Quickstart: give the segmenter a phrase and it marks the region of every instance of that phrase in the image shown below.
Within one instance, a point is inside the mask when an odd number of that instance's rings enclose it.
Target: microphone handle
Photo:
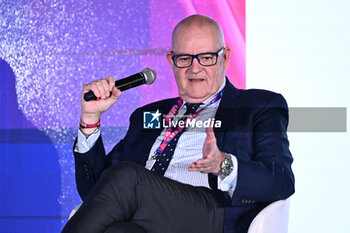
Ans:
[[[135,74],[120,80],[115,81],[115,86],[121,91],[123,91],[146,83],[144,75],[141,71],[140,73]]]
[[[144,75],[141,71],[140,73],[135,74],[123,79],[115,81],[115,86],[121,91],[122,91],[138,86],[146,83]],[[92,100],[96,100],[98,99],[91,90],[90,91],[84,94],[84,100],[87,102]],[[112,93],[113,92],[110,92],[110,96]]]

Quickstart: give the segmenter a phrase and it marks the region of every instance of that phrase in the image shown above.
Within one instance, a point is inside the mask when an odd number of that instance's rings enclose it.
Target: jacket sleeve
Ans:
[[[80,196],[84,201],[99,179],[104,170],[109,167],[117,163],[122,160],[124,149],[125,144],[127,140],[128,136],[133,129],[132,125],[130,124],[128,131],[124,139],[121,140],[112,150],[107,156],[103,144],[102,137],[100,136],[93,147],[89,151],[85,153],[80,153],[74,152],[75,164],[75,174],[77,189]],[[135,111],[130,118],[130,123],[132,120],[135,116]],[[75,148],[76,141],[73,147]]]
[[[79,194],[83,201],[92,189],[96,183],[100,175],[104,169],[105,150],[103,144],[101,136],[100,136],[93,147],[86,153],[82,153],[74,152],[75,164],[75,173],[76,183]]]
[[[264,107],[255,114],[253,119],[254,123],[252,145],[252,154],[249,159],[237,156],[238,164],[238,172],[237,185],[232,200],[231,205],[243,204],[248,204],[267,203],[286,198],[294,193],[294,176],[291,169],[291,165],[293,161],[292,155],[289,150],[289,143],[286,132],[288,124],[288,107],[286,102],[282,95],[273,94]]]

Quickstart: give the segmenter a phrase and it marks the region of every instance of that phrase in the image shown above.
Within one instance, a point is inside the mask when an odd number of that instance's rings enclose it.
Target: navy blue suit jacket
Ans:
[[[222,127],[214,130],[218,147],[221,151],[235,155],[238,161],[238,174],[237,185],[232,199],[217,189],[217,177],[212,174],[208,174],[210,187],[220,196],[225,204],[225,218],[224,223],[225,233],[246,233],[250,223],[260,210],[272,202],[289,197],[294,193],[294,178],[291,168],[293,159],[289,150],[289,144],[286,133],[288,122],[288,107],[283,97],[279,94],[263,90],[244,90],[236,89],[228,80],[215,119],[222,121]],[[99,178],[105,168],[122,161],[131,161],[144,166],[148,157],[151,148],[155,140],[163,130],[143,130],[143,111],[159,111],[164,114],[168,113],[178,98],[174,98],[152,103],[134,111],[130,118],[130,126],[124,139],[119,142],[107,156],[106,156],[101,136],[92,149],[84,154],[75,153],[76,179],[79,194],[84,200]]]

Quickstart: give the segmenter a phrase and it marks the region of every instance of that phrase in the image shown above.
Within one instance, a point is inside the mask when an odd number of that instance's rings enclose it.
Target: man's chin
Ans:
[[[202,95],[197,94],[199,95],[194,95],[192,92],[191,95],[180,95],[182,99],[189,103],[200,103],[204,101],[210,97],[210,95],[206,95],[200,94]]]

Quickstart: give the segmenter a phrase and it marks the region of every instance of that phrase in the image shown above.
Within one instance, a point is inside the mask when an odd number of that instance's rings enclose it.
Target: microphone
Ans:
[[[115,82],[115,86],[121,91],[123,91],[144,84],[151,84],[155,81],[156,77],[156,73],[153,69],[149,68],[144,68],[141,72],[116,81]],[[98,100],[98,99],[91,90],[90,91],[84,94],[84,100],[87,102],[93,100]]]

